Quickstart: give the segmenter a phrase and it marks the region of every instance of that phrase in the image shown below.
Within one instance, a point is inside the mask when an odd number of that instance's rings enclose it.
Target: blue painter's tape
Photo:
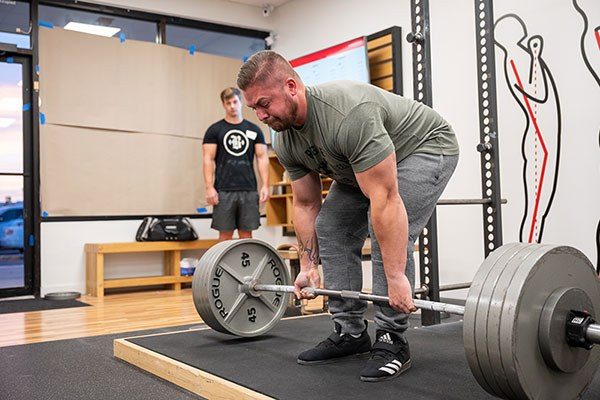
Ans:
[[[193,44],[189,46],[188,50],[190,55],[194,55],[194,54],[196,50],[196,46]]]
[[[49,29],[53,29],[54,27],[53,23],[47,21],[39,20],[38,23],[39,26],[44,27]]]
[[[38,65],[36,65],[35,67],[35,71],[38,75],[40,71],[40,66]]]
[[[207,208],[203,207],[201,208],[197,208],[197,212],[203,214],[201,213],[206,213],[208,212]]]
[[[7,63],[14,63],[14,58],[12,57],[7,57],[6,60]]]
[[[48,212],[44,211],[42,213],[42,217],[44,217],[44,218],[49,216]]]
[[[119,38],[121,43],[125,42],[126,38],[126,36],[122,31],[119,35]]]
[[[31,109],[31,105],[30,103],[26,103],[24,104],[23,105],[23,111],[29,111]]]
[[[44,113],[40,113],[40,124],[43,125],[46,123],[46,117]]]
[[[32,247],[35,245],[35,236],[32,234],[30,234],[29,237],[29,246]]]

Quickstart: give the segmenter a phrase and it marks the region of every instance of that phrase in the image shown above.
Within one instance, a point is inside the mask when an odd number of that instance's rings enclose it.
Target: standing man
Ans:
[[[363,316],[368,303],[357,299],[329,299],[329,306],[334,324],[334,333],[313,348],[299,354],[298,364],[321,364],[370,352],[370,358],[361,372],[361,380],[371,382],[394,378],[411,366],[408,342],[404,336],[410,313],[416,310],[412,297],[414,282],[413,244],[426,224],[457,164],[459,150],[454,131],[439,114],[427,106],[364,83],[342,81],[307,87],[285,59],[274,51],[262,51],[252,56],[242,67],[238,75],[238,85],[243,92],[248,106],[254,109],[259,119],[278,132],[274,145],[276,153],[292,179],[294,223],[300,247],[301,270],[295,282],[296,296],[305,298],[310,297],[301,288],[320,285],[318,262],[322,262],[326,289],[358,291],[362,289],[361,249],[368,234],[372,237],[373,294],[389,296],[389,303],[376,303],[376,339],[372,347]],[[334,180],[324,204],[321,195],[320,173]]]
[[[223,90],[220,96],[225,113],[225,118],[211,125],[204,136],[203,147],[203,161],[207,203],[213,206],[213,219],[211,227],[219,232],[219,241],[231,240],[234,232],[237,228],[239,238],[252,238],[252,232],[260,226],[259,204],[267,201],[269,197],[268,176],[268,161],[267,148],[262,131],[258,126],[243,118],[241,97],[239,89],[230,87]],[[257,191],[257,183],[253,165],[255,154],[261,181],[260,195]]]

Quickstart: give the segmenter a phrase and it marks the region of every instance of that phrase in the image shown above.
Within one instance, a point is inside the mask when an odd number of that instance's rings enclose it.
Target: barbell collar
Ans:
[[[374,302],[380,302],[389,303],[389,297],[385,296],[375,295],[360,292],[343,290],[343,291],[307,287],[302,289],[304,291],[315,296],[324,295],[331,297],[341,298],[366,300]],[[464,315],[465,307],[444,303],[417,299],[413,299],[414,303],[417,308],[459,315]],[[272,292],[277,292],[294,293],[294,286],[263,284],[253,283],[249,289],[250,291],[259,292],[263,291]]]

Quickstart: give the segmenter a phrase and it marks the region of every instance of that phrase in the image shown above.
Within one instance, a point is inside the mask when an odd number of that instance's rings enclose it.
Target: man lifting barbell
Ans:
[[[410,367],[409,347],[403,333],[408,327],[409,313],[416,310],[412,298],[414,283],[413,245],[432,213],[458,162],[458,143],[450,125],[436,112],[425,105],[367,84],[345,81],[307,87],[285,59],[274,51],[262,51],[252,56],[240,69],[237,82],[249,106],[255,110],[259,119],[278,132],[274,144],[277,156],[292,178],[294,226],[299,241],[301,270],[295,282],[296,294],[299,298],[312,298],[311,294],[300,289],[307,286],[320,287],[318,263],[322,262],[326,289],[359,291],[362,287],[361,249],[369,233],[372,239],[373,294],[389,296],[389,301],[376,303],[375,323],[377,327],[375,343],[372,347],[363,316],[368,304],[362,299],[331,298],[329,304],[335,331],[326,339],[297,357],[300,364],[320,364],[370,353],[370,358],[360,375],[363,381],[378,381],[398,376]],[[323,205],[319,173],[334,180]]]

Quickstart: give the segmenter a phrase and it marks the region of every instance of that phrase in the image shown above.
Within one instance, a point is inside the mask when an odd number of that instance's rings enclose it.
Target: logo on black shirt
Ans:
[[[237,157],[241,156],[245,154],[249,146],[249,141],[245,134],[242,131],[233,129],[227,132],[224,136],[223,142],[225,150],[230,154]]]

